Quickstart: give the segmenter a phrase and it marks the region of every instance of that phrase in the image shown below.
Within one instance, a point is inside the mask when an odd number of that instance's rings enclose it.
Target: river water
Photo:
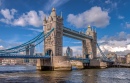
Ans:
[[[128,68],[115,68],[99,69],[87,69],[81,70],[65,71],[37,71],[35,67],[36,66],[0,66],[0,83],[130,83],[130,69]]]

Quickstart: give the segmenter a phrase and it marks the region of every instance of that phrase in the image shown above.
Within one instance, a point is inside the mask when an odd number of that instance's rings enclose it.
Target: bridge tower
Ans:
[[[48,18],[47,20],[45,16],[44,23],[44,33],[46,33],[53,28],[54,28],[54,30],[49,37],[45,39],[44,44],[44,53],[47,54],[51,55],[52,56],[62,56],[62,43],[63,29],[63,20],[61,16],[57,16],[56,14],[56,10],[53,8],[51,13],[49,17]]]
[[[93,30],[89,24],[87,31],[86,30],[86,34],[92,37],[92,41],[91,39],[87,39],[82,41],[83,45],[83,53],[89,54],[90,59],[92,59],[96,58],[97,52],[96,46],[97,42],[97,35],[96,31]]]
[[[52,57],[51,58],[50,60],[38,60],[37,65],[37,69],[44,70],[44,69],[47,70],[58,70],[59,67],[63,66],[65,66],[61,68],[66,68],[67,66],[69,70],[71,69],[71,65],[68,62],[69,58],[68,60],[68,57],[64,56],[62,56],[62,45],[63,29],[63,20],[62,15],[60,16],[57,15],[56,12],[55,8],[52,8],[52,11],[49,17],[48,18],[47,20],[45,16],[43,23],[44,29],[44,34],[45,34],[53,28],[54,28],[54,30],[50,35],[49,37],[44,40],[44,55],[48,55]],[[66,65],[66,60],[67,62],[68,65]],[[68,69],[63,69],[66,70]]]

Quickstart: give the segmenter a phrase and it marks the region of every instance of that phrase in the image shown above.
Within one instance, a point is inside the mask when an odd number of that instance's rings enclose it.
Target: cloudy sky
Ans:
[[[64,25],[65,26],[72,29],[85,32],[89,24],[97,31],[98,41],[102,50],[107,53],[108,52],[115,52],[121,55],[124,55],[130,52],[130,1],[128,0],[61,0],[24,0],[0,0],[0,49],[9,48],[18,45],[27,41],[31,39],[40,33],[43,29],[42,23],[44,17],[49,15],[51,11],[52,7],[56,7],[57,15],[61,15],[59,14],[63,11]],[[80,41],[71,38],[65,37],[62,39],[64,40],[63,44],[64,48],[63,47],[64,51],[68,45],[69,46],[73,49],[75,53],[80,53],[82,45]],[[37,47],[37,51],[41,51],[41,48],[42,44],[41,44]]]

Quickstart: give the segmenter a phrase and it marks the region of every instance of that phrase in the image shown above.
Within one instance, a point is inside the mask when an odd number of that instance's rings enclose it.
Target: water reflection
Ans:
[[[36,68],[33,66],[16,66],[12,67],[7,66],[9,67],[0,67],[0,83],[31,83],[130,83],[130,69],[126,68],[121,69],[117,68],[103,69],[89,69],[81,70],[65,71],[36,71]]]

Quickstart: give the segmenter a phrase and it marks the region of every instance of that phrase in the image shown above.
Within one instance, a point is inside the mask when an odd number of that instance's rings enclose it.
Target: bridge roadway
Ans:
[[[85,40],[86,38],[89,39],[94,39],[92,37],[85,34],[81,32],[76,31],[69,28],[64,27],[63,30],[63,35],[66,36],[80,40]]]
[[[48,55],[46,55],[42,56],[44,55],[25,55],[13,54],[9,55],[11,54],[0,54],[0,58],[16,58],[14,59],[19,58],[33,59],[48,59],[52,57]],[[84,63],[89,63],[89,59],[75,58],[70,58],[70,60],[75,60],[82,61]]]
[[[35,55],[25,55],[13,54],[9,55],[11,54],[0,54],[0,58],[22,58],[35,59],[49,59],[51,57],[49,56],[45,55],[47,56]]]

